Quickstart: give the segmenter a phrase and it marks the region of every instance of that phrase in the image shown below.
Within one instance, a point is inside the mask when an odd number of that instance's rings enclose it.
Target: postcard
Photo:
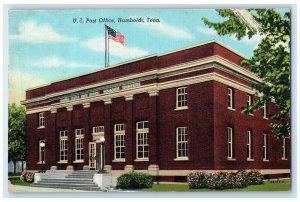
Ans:
[[[10,192],[154,192],[213,192],[290,191],[291,163],[291,80],[290,47],[291,25],[289,8],[263,9],[239,8],[214,9],[9,9],[9,115],[8,152],[9,156],[8,187]]]

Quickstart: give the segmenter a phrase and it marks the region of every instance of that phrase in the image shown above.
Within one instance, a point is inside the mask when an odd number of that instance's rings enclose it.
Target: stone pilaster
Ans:
[[[155,91],[149,91],[150,107],[150,116],[149,121],[150,125],[149,130],[149,159],[150,165],[157,165],[158,163],[158,152],[157,154],[158,149],[157,147],[159,139],[157,137],[157,105],[158,95],[158,91],[154,90]]]
[[[68,106],[67,109],[67,120],[68,138],[68,165],[67,170],[68,168],[68,167],[73,169],[73,167],[72,165],[74,160],[75,138],[75,133],[72,126],[72,114],[73,106]]]
[[[83,106],[83,118],[84,126],[83,124],[84,130],[84,146],[83,144],[84,150],[83,149],[84,156],[84,168],[87,169],[88,169],[89,165],[89,143],[91,138],[90,127],[90,103],[84,103]]]
[[[105,119],[104,126],[105,150],[105,167],[104,165],[105,170],[109,171],[109,173],[111,169],[111,165],[113,154],[113,144],[114,138],[113,140],[113,135],[111,132],[111,99],[107,99],[109,100],[104,100],[104,115]]]
[[[126,116],[125,123],[125,145],[126,151],[125,149],[126,161],[126,165],[124,169],[129,171],[133,171],[134,147],[133,142],[135,135],[134,137],[133,130],[133,95],[125,96],[126,104],[125,110],[126,110],[125,114]]]

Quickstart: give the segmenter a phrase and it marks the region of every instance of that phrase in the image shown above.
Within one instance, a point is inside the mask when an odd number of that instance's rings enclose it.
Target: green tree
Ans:
[[[247,112],[263,107],[264,103],[274,102],[279,109],[279,111],[270,117],[272,121],[271,125],[273,133],[276,138],[282,138],[289,135],[291,130],[290,115],[291,104],[290,89],[290,16],[290,12],[287,11],[283,14],[273,9],[247,9],[248,13],[256,21],[259,26],[257,30],[252,28],[254,27],[248,24],[238,15],[231,9],[218,9],[217,11],[220,16],[224,18],[224,21],[220,22],[212,22],[206,18],[202,18],[205,25],[216,30],[218,34],[222,36],[225,35],[234,36],[239,40],[244,37],[248,37],[250,39],[256,35],[260,35],[262,39],[253,53],[252,57],[242,61],[240,65],[247,65],[249,69],[258,75],[262,80],[262,82],[253,84],[254,89],[256,89],[259,99],[251,106],[244,110]]]
[[[19,161],[25,161],[26,147],[25,136],[26,138],[26,121],[26,114],[25,109],[23,106],[19,106],[14,103],[10,105],[8,105],[8,160],[13,162],[14,164],[14,175],[16,172],[16,162]],[[22,164],[22,170],[23,168],[23,162]]]

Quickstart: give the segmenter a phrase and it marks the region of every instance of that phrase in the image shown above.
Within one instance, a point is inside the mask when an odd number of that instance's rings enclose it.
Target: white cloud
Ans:
[[[122,58],[132,58],[144,56],[149,54],[147,50],[141,48],[135,47],[128,47],[124,46],[121,44],[112,40],[109,40],[109,53],[114,56]],[[103,37],[98,37],[96,38],[89,39],[87,40],[82,42],[81,45],[84,47],[96,52],[104,52],[105,50],[105,38]]]
[[[32,21],[25,21],[21,23],[20,24],[18,28],[19,33],[16,35],[10,35],[10,39],[23,41],[29,43],[40,43],[59,42],[68,42],[72,40],[74,40],[73,39],[67,36],[57,33],[50,25],[46,24],[37,24],[36,22]]]
[[[32,63],[32,66],[35,67],[52,68],[58,67],[71,68],[88,68],[97,67],[97,65],[81,63],[76,62],[68,61],[60,57],[53,56],[49,57],[43,58],[37,61]]]
[[[164,22],[160,19],[160,22],[147,22],[147,21],[136,23],[139,25],[153,30],[158,31],[170,37],[177,39],[182,39],[189,40],[194,39],[194,36],[188,32],[177,27]],[[138,17],[132,16],[128,18],[136,18]],[[154,17],[150,17],[152,18],[155,19],[158,19]]]
[[[197,28],[197,31],[203,34],[208,35],[217,35],[217,33],[214,29],[204,28]]]
[[[14,70],[9,70],[9,103],[11,103],[15,102],[16,104],[20,104],[20,100],[21,101],[25,99],[25,90],[29,88],[34,87],[48,83],[48,81],[39,77],[36,75],[23,72]]]

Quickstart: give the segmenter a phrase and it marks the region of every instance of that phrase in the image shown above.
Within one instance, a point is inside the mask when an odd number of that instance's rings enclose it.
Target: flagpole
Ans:
[[[105,23],[105,69],[107,66],[107,37],[108,39],[107,32],[107,27]]]
[[[107,66],[109,66],[109,38],[107,33],[107,53],[108,51],[107,55],[108,59],[107,57]]]

